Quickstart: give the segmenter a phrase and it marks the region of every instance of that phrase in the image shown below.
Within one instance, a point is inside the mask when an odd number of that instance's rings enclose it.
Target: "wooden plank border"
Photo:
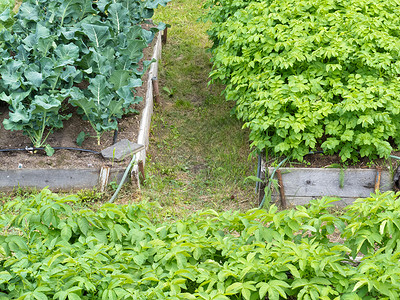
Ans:
[[[140,185],[139,174],[141,174],[139,168],[139,164],[144,170],[146,159],[146,153],[148,149],[149,145],[149,137],[150,131],[151,119],[153,112],[154,101],[153,100],[153,78],[157,78],[158,74],[158,62],[161,57],[162,44],[161,41],[161,32],[158,33],[156,42],[152,58],[155,59],[157,63],[153,63],[150,68],[148,76],[146,97],[145,98],[145,107],[142,112],[142,116],[140,126],[137,143],[145,146],[145,148],[136,155],[136,164],[134,165],[131,174],[132,180],[140,189]]]
[[[357,198],[369,197],[371,193],[375,192],[377,180],[379,177],[379,191],[384,192],[393,189],[392,174],[388,171],[383,171],[376,169],[348,169],[326,168],[280,168],[282,179],[283,188],[288,206],[301,205],[307,204],[312,199],[319,198],[324,196],[337,197],[342,199],[334,204],[338,206],[344,206],[349,204]],[[280,203],[280,196],[279,189],[274,188],[272,194],[272,202]],[[275,174],[273,187],[277,185],[278,180]],[[269,175],[275,168],[268,167]]]
[[[101,187],[101,168],[95,169],[34,169],[14,170],[0,171],[0,190],[9,191],[19,187],[41,189],[45,187],[49,187],[53,190],[67,190],[90,189],[94,187]],[[107,183],[114,181],[119,182],[122,178],[124,168],[114,169],[109,172]]]
[[[40,188],[48,187],[54,190],[66,190],[89,189],[94,187],[98,187],[103,190],[106,184],[114,181],[119,183],[122,178],[125,168],[110,168],[106,166],[102,168],[84,169],[28,169],[6,170],[0,170],[0,190],[9,191],[19,187],[30,188]],[[157,60],[151,64],[148,75],[147,86],[147,91],[145,99],[145,107],[142,114],[138,136],[138,143],[145,145],[145,149],[136,154],[136,162],[140,161],[145,162],[146,152],[148,148],[151,117],[153,110],[152,78],[158,74],[158,60],[161,56],[161,32],[159,32],[156,38],[156,42],[152,58]],[[135,178],[138,178],[137,170]],[[138,169],[137,163],[134,168]]]

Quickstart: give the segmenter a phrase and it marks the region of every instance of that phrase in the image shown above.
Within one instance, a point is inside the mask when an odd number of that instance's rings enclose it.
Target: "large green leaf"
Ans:
[[[61,107],[61,101],[56,97],[52,95],[39,95],[35,96],[31,104],[32,110],[32,114],[42,113],[46,112],[47,113],[53,111],[58,111]]]
[[[108,7],[111,3],[113,3],[112,1],[108,0],[98,0],[97,3],[98,8],[101,12],[105,12]]]
[[[17,16],[21,19],[25,21],[32,21],[36,22],[39,21],[40,17],[39,16],[39,9],[37,5],[29,2],[30,1],[23,1],[21,5],[18,12]]]
[[[1,84],[8,86],[11,91],[15,90],[21,86],[21,79],[23,62],[13,60],[8,62],[6,66],[4,66],[0,69],[1,71]]]
[[[93,1],[91,0],[79,0],[80,10],[80,17],[78,18],[82,19],[91,14],[98,14],[98,10],[97,12],[94,8],[93,10]]]
[[[22,44],[17,47],[18,54],[17,52],[17,55],[15,57],[16,60],[25,61],[27,61],[29,58],[29,53]],[[9,55],[8,56],[9,58]]]
[[[125,49],[121,49],[121,53],[128,56],[132,62],[133,63],[138,63],[143,57],[143,49],[147,47],[147,43],[143,40],[130,39],[126,48]]]
[[[91,92],[97,105],[100,105],[102,101],[106,98],[106,95],[110,93],[109,89],[110,85],[107,81],[106,77],[102,75],[97,75],[97,76],[89,81],[89,86],[88,88]]]
[[[99,48],[104,46],[111,38],[110,32],[108,26],[104,25],[98,25],[92,24],[84,23],[81,25],[84,32],[92,42],[94,47]]]
[[[108,106],[110,116],[116,118],[114,117],[121,118],[124,112],[123,110],[124,106],[124,103],[121,101],[113,100],[113,102],[112,100]]]
[[[25,127],[23,125],[28,123],[31,119],[31,113],[23,106],[22,102],[19,102],[16,107],[12,108],[14,109],[9,114],[9,119],[4,119],[3,124],[5,129],[8,130],[21,130]]]
[[[58,46],[54,51],[57,56],[58,60],[57,63],[57,67],[69,65],[73,65],[78,58],[79,56],[79,47],[72,43],[68,43],[70,44],[63,44]]]
[[[76,22],[83,17],[86,13],[91,12],[95,13],[91,6],[91,0],[89,4],[88,1],[76,0],[65,0],[67,1],[62,1],[57,12],[56,11],[56,15],[60,20],[60,26],[62,26],[66,23]]]
[[[5,10],[1,12],[0,17],[0,22],[4,23],[10,21],[8,20],[12,19],[10,12],[10,8],[9,8],[5,9]]]
[[[131,76],[132,76],[132,72],[131,72],[127,70],[115,70],[110,77],[109,81],[113,84],[114,89],[117,90],[121,87],[127,85]]]
[[[51,35],[51,36],[43,38],[39,38],[36,47],[38,51],[42,56],[46,56],[51,48],[55,46],[55,44],[56,36]]]
[[[92,121],[95,117],[91,117],[96,114],[96,104],[92,99],[94,98],[90,98],[86,97],[82,91],[76,87],[73,87],[73,88],[63,91],[65,97],[69,97],[69,103],[74,106],[79,107],[87,118]]]
[[[8,272],[6,271],[1,271],[0,274],[0,284],[6,283],[12,278],[14,277]]]
[[[75,34],[78,30],[79,32],[79,28],[68,26],[70,27],[63,27],[59,28],[59,32],[65,39],[70,40],[76,40],[76,38]]]
[[[83,78],[83,76],[82,71],[73,66],[66,66],[62,72],[60,76],[61,79],[72,84],[74,82],[81,82]]]
[[[31,90],[26,90],[28,91],[21,92],[19,91],[13,92],[9,95],[8,95],[4,92],[0,94],[0,100],[5,102],[9,104],[12,107],[17,107],[18,103],[23,101],[30,94]]]
[[[43,56],[46,56],[47,52],[50,48],[55,38],[53,35],[52,37],[50,31],[44,24],[40,23],[36,23],[36,30],[32,33],[27,36],[23,41],[24,48],[28,51],[29,51],[36,48],[40,51]]]
[[[39,88],[41,85],[43,81],[43,77],[42,74],[33,68],[32,67],[28,67],[26,71],[25,69],[24,75],[28,82],[30,84],[37,88]]]
[[[128,17],[129,12],[121,3],[117,3],[115,2],[110,5],[108,10],[114,30],[115,30],[116,34],[118,34],[121,32],[126,31],[124,30],[129,24],[129,20],[130,22],[129,15]]]
[[[96,106],[95,102],[91,99],[87,98],[82,95],[82,97],[78,98],[72,98],[68,101],[74,106],[79,107],[87,118],[87,119],[94,122],[97,116],[96,111]]]
[[[143,56],[143,49],[147,47],[147,44],[143,36],[144,31],[140,26],[136,25],[130,28],[126,35],[127,42],[126,44],[126,48],[120,50],[123,55],[126,55],[131,59],[132,63],[138,63]]]
[[[114,66],[113,65],[114,60],[113,57],[113,51],[114,51],[110,46],[103,50],[107,50],[99,52],[94,49],[95,48],[91,48],[89,53],[85,58],[87,67],[91,67],[93,71],[93,72],[107,76],[110,74]]]
[[[124,107],[126,108],[133,104],[139,103],[142,99],[138,97],[134,96],[134,93],[132,88],[128,86],[124,86],[117,90],[118,97],[119,96],[123,101],[124,99]]]
[[[40,68],[43,78],[47,78],[53,75],[54,75],[55,71],[54,72],[55,66],[55,60],[47,57],[44,57],[40,59],[38,63],[39,63]]]
[[[10,28],[11,26],[14,22],[14,18],[12,17],[10,12],[11,12],[10,8],[6,8],[5,10],[1,12],[0,17],[0,29],[1,27],[1,26],[5,28]]]

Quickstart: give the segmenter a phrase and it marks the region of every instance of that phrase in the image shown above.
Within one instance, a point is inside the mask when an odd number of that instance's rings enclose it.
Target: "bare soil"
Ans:
[[[0,170],[27,169],[53,169],[57,168],[68,169],[77,169],[98,168],[105,165],[125,167],[129,162],[129,157],[120,162],[106,160],[99,154],[95,154],[87,152],[67,150],[56,150],[51,158],[41,151],[34,153],[26,151],[20,151],[0,152]],[[101,150],[111,146],[113,142],[114,132],[107,132],[102,135],[100,145],[97,144],[95,133],[88,121],[84,121],[81,117],[75,113],[75,108],[68,106],[65,109],[73,114],[71,118],[63,122],[63,128],[52,132],[47,139],[47,143],[54,147],[72,147],[92,150],[100,152]],[[140,114],[128,114],[119,120],[119,128],[117,140],[127,139],[136,143],[140,124],[141,112],[145,105],[144,100],[142,102],[133,106]],[[28,137],[23,135],[21,131],[10,131],[6,130],[0,125],[0,149],[10,149],[31,147],[31,143]],[[142,77],[143,85],[136,89],[136,95],[145,99],[148,76],[148,72]],[[8,108],[4,103],[0,102],[0,124],[8,117]],[[87,137],[81,146],[76,145],[76,138],[81,131],[88,133],[94,137]],[[144,60],[150,60],[153,54],[153,50],[156,37],[153,42],[144,52]]]

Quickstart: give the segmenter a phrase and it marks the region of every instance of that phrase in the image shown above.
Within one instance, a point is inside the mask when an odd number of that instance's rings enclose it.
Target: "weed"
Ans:
[[[191,109],[193,108],[193,104],[189,101],[187,100],[183,100],[179,99],[174,103],[176,104],[174,104],[176,108],[181,109]]]
[[[174,93],[174,90],[171,88],[165,87],[161,88],[167,93],[168,97],[173,97]]]
[[[115,181],[111,181],[110,183],[109,181],[108,187],[108,191],[115,191],[118,187],[118,183]]]
[[[101,201],[103,199],[104,193],[99,192],[98,190],[94,188],[94,189],[81,190],[76,193],[77,196],[80,201],[86,203],[92,203]]]

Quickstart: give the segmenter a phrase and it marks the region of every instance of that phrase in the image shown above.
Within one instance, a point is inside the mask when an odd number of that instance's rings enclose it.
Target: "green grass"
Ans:
[[[251,158],[247,132],[241,128],[242,124],[230,115],[234,104],[226,102],[221,94],[223,87],[218,85],[208,85],[208,75],[211,69],[210,56],[207,50],[211,45],[206,34],[207,24],[197,21],[204,12],[202,8],[202,0],[173,0],[166,8],[158,9],[154,18],[155,22],[161,21],[170,24],[167,43],[163,48],[159,77],[162,91],[162,105],[156,108],[153,117],[150,147],[146,165],[146,179],[139,198],[157,201],[162,205],[167,216],[181,215],[199,209],[211,208],[219,210],[232,209],[247,209],[255,206],[254,182],[244,182],[246,177],[255,174],[256,160]]]

